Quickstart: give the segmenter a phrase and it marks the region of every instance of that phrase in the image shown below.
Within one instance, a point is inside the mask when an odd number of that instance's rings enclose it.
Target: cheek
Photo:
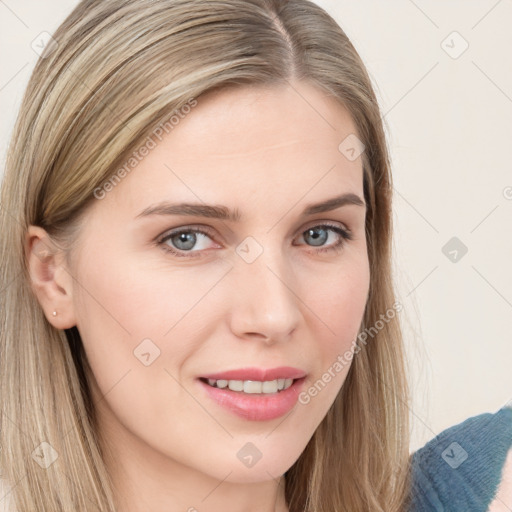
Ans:
[[[299,403],[308,408],[314,429],[329,410],[345,381],[354,357],[353,351],[367,302],[370,280],[369,264],[366,258],[354,256],[353,260],[347,259],[331,272],[324,272],[317,288],[318,293],[307,293],[307,306],[316,313],[311,318],[311,338],[315,340],[316,348],[314,371],[299,398]]]
[[[168,265],[159,252],[146,256],[138,254],[124,255],[107,247],[95,256],[88,252],[89,261],[83,261],[77,281],[87,284],[79,287],[75,302],[78,317],[83,325],[87,319],[94,318],[94,327],[108,330],[120,336],[128,336],[134,341],[148,337],[162,338],[180,322],[200,301],[229,268],[226,264],[216,267],[210,266],[205,270]]]
[[[115,419],[142,438],[151,435],[152,439],[180,439],[195,438],[194,425],[201,425],[196,416],[205,415],[197,403],[177,382],[183,379],[183,367],[207,336],[200,331],[207,322],[207,316],[212,305],[205,296],[226,272],[227,265],[210,268],[208,272],[165,268],[160,260],[154,265],[148,258],[120,256],[103,246],[101,253],[82,263],[77,281],[87,283],[87,287],[80,286],[75,296],[75,305],[77,312],[77,324],[94,377],[95,392],[106,396],[106,400],[97,399],[105,417],[110,418],[113,412]],[[101,269],[94,265],[94,261],[101,261]],[[152,426],[148,427],[147,418],[152,420]],[[182,421],[171,421],[178,416]],[[175,445],[172,450],[180,451]]]
[[[366,306],[369,288],[369,266],[367,260],[355,260],[353,264],[340,264],[338,270],[326,273],[323,278],[316,294],[309,292],[306,296],[310,298],[311,309],[317,314],[317,322],[324,336],[322,337],[324,353],[328,354],[332,357],[334,352],[338,353],[348,349],[357,336]]]

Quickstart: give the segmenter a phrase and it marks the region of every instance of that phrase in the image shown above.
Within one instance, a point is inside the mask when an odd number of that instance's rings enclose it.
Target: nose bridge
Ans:
[[[248,238],[237,249],[238,258],[235,259],[235,267],[233,275],[237,292],[232,315],[233,329],[238,335],[259,334],[276,341],[285,338],[296,328],[300,317],[300,302],[293,290],[294,288],[292,267],[280,247],[264,247],[254,239]]]

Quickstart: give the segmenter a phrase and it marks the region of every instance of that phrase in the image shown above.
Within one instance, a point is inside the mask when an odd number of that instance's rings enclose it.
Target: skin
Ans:
[[[347,205],[332,211],[301,217],[304,207],[350,191],[364,200],[361,157],[350,162],[337,148],[348,135],[357,133],[352,117],[341,105],[307,82],[294,82],[293,86],[253,87],[218,91],[198,98],[198,105],[103,199],[94,201],[87,214],[69,264],[58,251],[46,260],[37,256],[38,247],[49,242],[43,229],[32,225],[26,234],[32,285],[50,323],[60,329],[77,325],[94,375],[92,388],[100,424],[100,432],[113,456],[107,462],[123,512],[153,511],[264,512],[288,510],[284,499],[284,474],[298,458],[340,391],[351,363],[346,364],[308,404],[297,403],[289,415],[269,421],[247,421],[220,407],[208,397],[196,379],[204,374],[250,366],[264,367],[293,366],[306,371],[306,390],[351,346],[357,335],[367,301],[370,275],[365,234],[365,206]],[[210,218],[157,215],[134,219],[143,209],[164,200],[222,205],[239,210],[244,218],[237,223]],[[212,237],[198,235],[191,251],[200,257],[177,257],[162,250],[163,244],[188,254],[177,236],[158,246],[155,239],[175,228],[211,227]],[[318,249],[334,246],[341,238],[335,231],[318,229],[319,243],[306,231],[325,222],[350,230],[353,240],[342,240],[341,249],[318,253]],[[133,353],[146,337],[160,349],[160,355],[147,367]],[[248,236],[257,241],[264,251],[250,264],[235,251]],[[252,468],[241,463],[236,453],[248,442],[252,442],[263,456]]]

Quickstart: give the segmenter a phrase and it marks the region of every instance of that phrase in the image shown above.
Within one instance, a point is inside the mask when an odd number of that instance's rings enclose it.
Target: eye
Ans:
[[[348,230],[337,225],[327,224],[323,224],[311,227],[302,233],[301,237],[312,243],[314,247],[322,246],[320,249],[317,249],[312,252],[321,253],[332,251],[337,252],[343,248],[346,242],[353,239],[352,233]],[[323,245],[329,238],[329,233],[334,233],[334,239],[339,238],[334,243],[323,247]]]
[[[186,257],[191,258],[200,257],[202,251],[207,249],[207,247],[197,247],[198,242],[207,238],[212,239],[213,235],[212,230],[202,227],[200,228],[191,226],[178,229],[166,234],[157,241],[157,245],[161,246],[165,251],[179,257]],[[301,238],[311,243],[313,247],[321,247],[312,252],[319,253],[331,251],[338,251],[342,249],[346,242],[353,239],[351,232],[337,225],[325,224],[321,224],[309,228],[301,233]],[[333,233],[335,242],[323,247],[329,239]]]
[[[191,252],[191,250],[197,243],[200,240],[204,238],[211,238],[213,235],[208,228],[186,227],[188,228],[181,228],[166,235],[158,241],[158,245],[162,246],[165,251],[179,257],[197,257],[197,255],[185,254],[192,252],[194,253],[201,252],[197,250]],[[167,244],[168,241],[173,242],[174,248]]]

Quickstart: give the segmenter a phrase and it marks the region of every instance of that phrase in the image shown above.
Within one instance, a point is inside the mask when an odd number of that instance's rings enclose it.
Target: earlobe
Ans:
[[[72,278],[65,265],[64,252],[58,248],[44,229],[38,226],[30,226],[27,232],[25,242],[25,251],[32,288],[43,310],[48,321],[55,327],[59,329],[66,329],[76,325],[72,295]]]

